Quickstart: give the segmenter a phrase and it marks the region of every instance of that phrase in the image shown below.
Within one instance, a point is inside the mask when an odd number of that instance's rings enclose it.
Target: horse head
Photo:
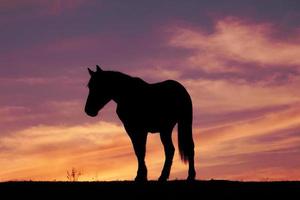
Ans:
[[[105,71],[103,71],[98,65],[96,67],[96,71],[92,71],[89,67],[88,71],[90,75],[90,79],[88,84],[89,92],[86,103],[85,107],[85,111],[87,115],[93,117],[97,116],[100,109],[101,109],[112,99],[111,94],[110,88],[109,86],[108,79],[105,75]]]

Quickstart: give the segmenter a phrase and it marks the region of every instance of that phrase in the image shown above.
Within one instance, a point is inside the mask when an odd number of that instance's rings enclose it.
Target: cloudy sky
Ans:
[[[151,83],[173,78],[184,84],[192,96],[194,109],[194,120],[193,129],[196,146],[197,179],[266,180],[300,180],[300,1],[293,0],[126,0],[0,0],[0,175],[0,181],[13,180],[66,180],[66,171],[74,167],[82,172],[81,180],[121,180],[134,178],[137,165],[130,141],[115,112],[116,105],[112,101],[102,110],[97,118],[87,117],[83,111],[88,91],[86,86],[89,79],[87,68],[99,64],[106,70],[114,70],[140,77]],[[151,134],[148,138],[146,162],[150,179],[157,179],[163,164],[164,155],[158,134]],[[181,163],[177,151],[176,153],[170,179],[185,178],[187,174],[187,166]],[[174,129],[173,139],[176,144],[177,133]]]

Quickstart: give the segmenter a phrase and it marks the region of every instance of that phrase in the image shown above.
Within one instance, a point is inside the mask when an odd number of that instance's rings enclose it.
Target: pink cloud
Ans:
[[[256,118],[217,125],[205,128],[194,128],[196,145],[196,152],[198,152],[197,161],[201,177],[208,179],[212,178],[217,179],[245,180],[262,180],[265,178],[272,180],[292,180],[299,179],[299,172],[297,166],[299,163],[299,159],[295,158],[299,149],[299,145],[300,139],[297,133],[299,129],[299,105],[295,105],[288,109],[263,115]],[[261,174],[262,171],[267,171],[272,168],[272,173]],[[279,160],[286,162],[279,164]],[[295,134],[290,134],[291,131]]]
[[[210,138],[217,138],[221,141],[228,140],[225,138],[230,138],[230,140],[239,138],[259,135],[270,134],[280,130],[286,130],[290,128],[298,128],[300,121],[299,112],[300,114],[300,107],[299,103],[295,104],[284,110],[266,114],[256,118],[241,121],[237,121],[232,123],[221,125],[220,123],[219,125],[202,129],[205,138],[204,142],[210,143]]]
[[[272,38],[271,34],[275,31],[271,24],[260,24],[250,23],[234,18],[227,18],[216,22],[214,32],[209,34],[200,29],[177,27],[174,35],[170,38],[169,45],[176,47],[195,50],[187,59],[188,63],[205,70],[210,71],[235,71],[240,69],[233,65],[227,65],[228,61],[235,61],[243,63],[253,63],[258,66],[267,67],[274,65],[289,66],[300,65],[299,53],[300,55],[300,38],[297,37],[293,39],[285,40]]]
[[[285,84],[277,85],[266,85],[263,83],[254,83],[250,84],[241,80],[242,81],[216,80],[203,79],[184,80],[182,82],[188,89],[192,96],[195,108],[196,108],[197,112],[215,113],[221,113],[251,109],[254,109],[282,105],[287,105],[300,102],[300,94],[297,89],[300,82],[299,78]]]

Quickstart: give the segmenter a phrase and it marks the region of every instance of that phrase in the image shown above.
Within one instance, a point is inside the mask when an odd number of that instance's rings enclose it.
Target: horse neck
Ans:
[[[113,100],[118,104],[124,102],[133,95],[136,90],[136,88],[138,88],[142,87],[147,84],[147,83],[140,79],[129,76],[128,75],[117,72],[112,72],[111,76],[112,86],[112,100]]]

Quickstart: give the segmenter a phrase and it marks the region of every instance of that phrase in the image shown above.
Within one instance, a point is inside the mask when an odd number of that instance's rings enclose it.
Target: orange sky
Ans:
[[[96,118],[87,117],[83,110],[88,90],[86,86],[89,76],[86,68],[100,64],[104,69],[120,71],[153,82],[169,79],[176,79],[185,86],[192,96],[194,111],[194,123],[193,127],[196,152],[195,158],[198,179],[261,180],[300,180],[300,59],[299,14],[300,4],[288,0],[284,1],[277,0],[264,2],[247,0],[238,3],[233,0],[225,1],[233,7],[226,7],[223,1],[200,1],[164,3],[159,1],[143,2],[134,1],[127,5],[120,1],[41,1],[32,0],[26,1],[12,0],[0,2],[0,25],[7,28],[0,33],[0,87],[0,181],[17,180],[67,180],[67,170],[75,168],[83,173],[78,180],[132,180],[135,176],[137,164],[129,138],[115,112],[116,105],[112,102],[107,105]],[[158,134],[149,134],[146,160],[150,179],[157,179],[163,166],[164,155]],[[182,179],[187,177],[187,166],[181,163],[177,152],[171,172],[171,179]],[[174,129],[173,137],[177,151],[177,133]],[[266,3],[271,8],[260,14]]]

